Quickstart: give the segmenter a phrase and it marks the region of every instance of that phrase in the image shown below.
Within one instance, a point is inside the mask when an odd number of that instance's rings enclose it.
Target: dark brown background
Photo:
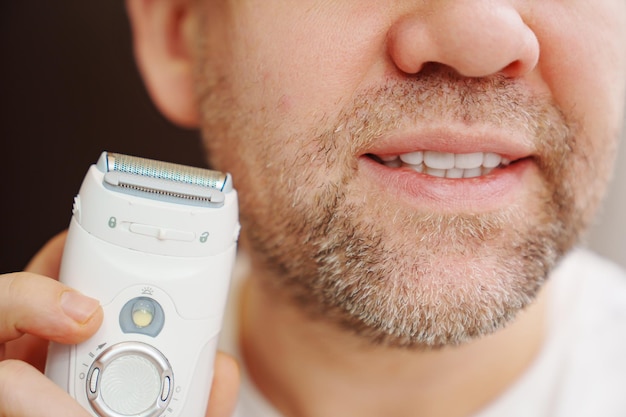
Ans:
[[[161,117],[153,107],[144,89],[133,61],[129,28],[122,0],[87,1],[83,0],[2,0],[0,4],[0,136],[1,140],[0,181],[1,215],[0,273],[22,269],[30,257],[48,238],[67,227],[70,218],[72,200],[89,165],[95,161],[102,150],[107,150],[196,165],[204,164],[197,132],[177,129]]]

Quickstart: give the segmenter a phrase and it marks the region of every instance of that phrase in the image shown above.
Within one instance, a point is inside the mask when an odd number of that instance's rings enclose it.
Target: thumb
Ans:
[[[234,358],[221,352],[217,352],[215,363],[214,377],[207,410],[206,417],[231,417],[235,409],[240,380],[240,374],[238,365]]]

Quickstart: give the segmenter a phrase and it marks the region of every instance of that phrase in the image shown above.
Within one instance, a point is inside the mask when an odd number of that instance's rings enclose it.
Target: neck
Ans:
[[[458,417],[470,415],[485,406],[512,384],[529,365],[541,347],[544,336],[546,289],[540,296],[537,302],[519,314],[516,320],[503,330],[465,345],[434,350],[406,350],[367,345],[361,340],[328,323],[312,320],[301,314],[297,308],[288,302],[266,293],[257,279],[248,279],[242,298],[241,351],[251,379],[268,400],[287,417],[336,417],[345,415],[404,417]]]

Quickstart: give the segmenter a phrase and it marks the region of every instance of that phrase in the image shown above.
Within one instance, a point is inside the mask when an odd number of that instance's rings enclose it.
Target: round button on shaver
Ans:
[[[161,331],[165,322],[165,315],[163,309],[157,300],[146,296],[141,296],[129,300],[122,308],[119,315],[119,323],[121,330],[125,333],[143,334],[152,337],[156,337]]]
[[[139,328],[144,328],[150,325],[153,321],[155,314],[155,304],[153,300],[145,299],[138,299],[133,303],[131,311],[132,320],[135,325]]]
[[[171,399],[170,393],[173,382],[173,374],[167,359],[156,349],[149,345],[138,342],[123,342],[110,347],[103,352],[94,362],[89,370],[86,385],[87,396],[92,407],[101,417],[120,417],[125,416],[148,417],[155,417],[161,415]]]

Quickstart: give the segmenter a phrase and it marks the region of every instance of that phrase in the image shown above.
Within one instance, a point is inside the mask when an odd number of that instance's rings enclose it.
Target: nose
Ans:
[[[389,54],[398,69],[407,74],[416,74],[426,63],[439,63],[453,68],[460,74],[467,77],[484,77],[499,73],[509,77],[521,77],[536,67],[539,57],[539,43],[534,33],[524,21],[521,15],[508,1],[468,0],[451,0],[447,1],[428,2],[433,6],[424,6],[400,19],[392,26],[388,39]]]

